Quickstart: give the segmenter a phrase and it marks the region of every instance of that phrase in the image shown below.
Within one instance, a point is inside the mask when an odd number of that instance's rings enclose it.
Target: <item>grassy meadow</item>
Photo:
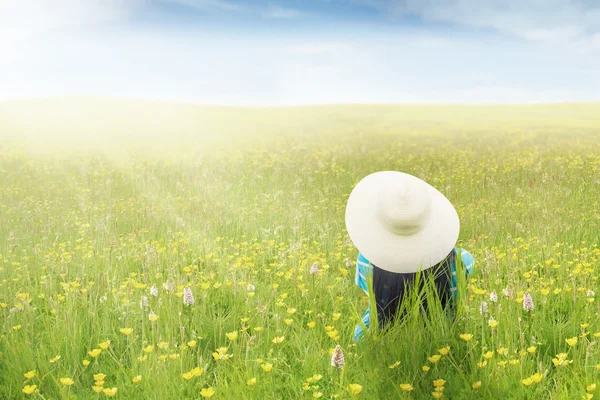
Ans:
[[[129,100],[84,98],[0,103],[0,399],[311,399],[498,399],[600,399],[600,104],[580,104],[509,106],[333,106],[262,109],[224,108]],[[462,284],[455,320],[446,319],[438,309],[426,317],[414,313],[385,332],[370,331],[357,343],[352,342],[353,331],[369,301],[354,282],[356,253],[343,224],[346,200],[354,185],[365,175],[380,170],[399,170],[418,176],[439,189],[454,203],[461,220],[460,245],[475,256],[475,275]],[[343,368],[331,366],[331,354],[338,344],[344,353]],[[523,307],[524,294],[530,293],[535,308],[528,312]]]

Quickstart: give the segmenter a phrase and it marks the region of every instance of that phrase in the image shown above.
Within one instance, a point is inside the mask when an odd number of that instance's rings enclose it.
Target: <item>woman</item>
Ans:
[[[406,291],[412,284],[418,272],[422,271],[424,279],[432,274],[443,306],[449,303],[456,292],[456,264],[459,257],[469,274],[474,266],[473,257],[464,249],[454,248],[460,229],[459,219],[455,209],[445,196],[424,181],[411,175],[395,171],[380,171],[367,176],[356,185],[349,197],[346,209],[346,226],[351,239],[360,252],[357,259],[356,284],[368,294],[367,277],[372,276],[374,294],[377,306],[379,326],[383,327],[395,317],[399,305]],[[359,323],[355,330],[354,341],[358,340],[363,334],[363,327]],[[370,307],[361,318],[367,328],[370,324]]]

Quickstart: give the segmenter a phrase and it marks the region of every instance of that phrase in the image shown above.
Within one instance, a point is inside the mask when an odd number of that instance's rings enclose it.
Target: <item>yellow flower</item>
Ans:
[[[527,352],[531,354],[533,354],[536,350],[536,346],[531,346],[527,348]]]
[[[333,321],[335,321],[339,320],[342,314],[340,313],[333,313],[332,318]]]
[[[103,389],[103,387],[101,386],[96,386],[98,385],[92,387],[92,389],[97,393],[101,393]]]
[[[498,323],[498,321],[490,319],[488,322],[488,325],[492,328],[493,328],[497,327]]]
[[[88,353],[92,358],[96,358],[102,351],[101,349],[95,349],[91,351],[88,351]]]
[[[422,367],[422,371],[424,372],[428,372],[430,369],[430,367],[425,365],[423,366]]]
[[[142,376],[140,375],[138,375],[134,377],[133,376],[132,381],[133,383],[137,383],[141,382],[142,378]]]
[[[207,388],[202,388],[201,392],[200,390],[200,395],[205,398],[209,398],[213,396],[215,394],[215,390],[211,387]]]
[[[273,366],[271,363],[265,363],[261,364],[262,369],[266,372],[270,372],[272,370]]]
[[[482,385],[481,381],[477,381],[472,384],[472,388],[475,389],[477,389],[481,388],[481,384]]]
[[[100,342],[98,346],[103,350],[105,350],[109,347],[111,342],[109,341],[111,340],[105,340],[105,341],[101,343]]]
[[[441,359],[441,355],[437,354],[427,358],[432,363],[436,363]]]
[[[36,371],[34,370],[32,370],[28,372],[24,374],[24,375],[26,379],[30,379],[34,377],[36,373]]]
[[[451,347],[447,346],[445,347],[444,347],[440,349],[438,349],[438,352],[442,355],[447,355],[449,353],[450,349],[450,348]]]
[[[527,377],[529,378],[526,378],[522,380],[521,381],[522,384],[526,386],[530,386],[533,382],[533,379],[531,377]]]
[[[466,341],[470,341],[472,339],[473,335],[471,334],[460,334],[459,337],[464,340]]]
[[[192,376],[198,377],[202,375],[204,370],[200,367],[194,367],[190,372],[194,375]]]
[[[276,337],[271,341],[276,344],[283,342],[285,338],[286,337],[282,336],[280,337]]]
[[[86,359],[85,359],[83,360],[82,361],[82,365],[86,367],[90,364],[90,361]]]
[[[153,352],[154,348],[154,345],[149,345],[143,348],[143,350],[144,352],[149,353]]]
[[[149,320],[152,322],[156,322],[159,318],[160,317],[156,314],[153,314],[149,315]]]
[[[93,377],[95,381],[104,381],[106,377],[107,376],[103,373],[97,373],[99,374],[94,374]]]
[[[285,319],[284,321],[288,326],[292,324],[293,323],[293,319],[289,318],[290,319]]]
[[[292,315],[297,312],[296,308],[287,308],[287,313],[291,315]]]
[[[411,384],[407,383],[402,383],[404,384],[400,384],[400,389],[404,391],[410,392],[410,391],[414,390],[414,388]]]
[[[192,348],[196,347],[197,343],[197,340],[191,340],[186,344],[191,348]]]
[[[120,331],[122,334],[126,335],[126,336],[131,334],[133,331],[133,329],[131,328],[121,328]]]
[[[167,342],[162,341],[157,344],[158,348],[163,349],[161,350],[165,350],[168,349],[169,345]]]
[[[261,327],[256,327],[252,329],[256,332],[260,332],[265,328]]]
[[[322,395],[322,392],[313,392],[313,398],[318,398],[322,397],[323,393]]]
[[[194,376],[192,372],[190,371],[183,373],[182,375],[185,380],[191,380]]]
[[[247,385],[250,386],[256,385],[257,380],[254,376],[253,378],[247,380]]]
[[[114,397],[117,393],[118,389],[115,387],[111,388],[107,388],[103,389],[103,392],[106,396],[110,397]]]
[[[492,357],[493,357],[494,352],[493,351],[489,351],[483,354],[483,356],[484,358],[489,359]]]
[[[596,389],[596,384],[594,383],[589,385],[586,388],[586,389],[588,392],[595,391]]]
[[[231,331],[233,332],[226,333],[227,338],[231,341],[235,341],[238,337],[238,331]]]
[[[316,324],[316,322],[314,321],[310,321],[312,322],[308,322],[307,325],[310,328],[314,328]]]
[[[74,384],[74,381],[70,378],[60,378],[60,382],[64,385],[69,386]]]
[[[22,390],[23,393],[28,395],[33,393],[36,390],[37,386],[35,385],[26,385]]]
[[[530,378],[534,381],[533,382],[537,383],[541,382],[542,378],[543,378],[543,374],[542,374],[538,372],[538,373],[533,374]]]
[[[434,391],[436,392],[432,392],[432,396],[437,399],[438,399],[442,398],[443,394],[444,393],[440,392]]]
[[[247,317],[244,317],[240,318],[240,321],[243,323],[245,323],[249,321],[249,318]]]
[[[20,330],[22,326],[23,325],[15,325],[17,326],[13,326],[12,329],[16,331],[16,330]]]
[[[485,361],[481,361],[477,363],[477,366],[480,368],[484,368],[487,364],[487,360],[483,360]]]
[[[583,397],[584,400],[591,400],[594,396],[594,395],[590,393],[586,393]]]
[[[314,374],[311,379],[313,380],[311,381],[317,382],[322,379],[322,375],[318,374]],[[308,382],[308,379],[307,380]]]
[[[443,387],[446,382],[444,379],[438,379],[433,381],[433,385],[436,387]]]
[[[58,355],[57,356],[49,360],[50,363],[54,363],[58,361],[61,357],[62,356]]]
[[[400,365],[400,361],[396,361],[396,362],[390,365],[389,366],[390,369],[393,369]]]
[[[569,338],[565,340],[566,342],[569,346],[573,346],[578,343],[578,339],[575,335],[575,337]]]
[[[357,395],[362,391],[363,387],[362,385],[358,384],[349,384],[348,388],[352,394],[353,395]]]
[[[497,350],[497,353],[500,355],[507,355],[508,353],[508,349],[503,347]]]

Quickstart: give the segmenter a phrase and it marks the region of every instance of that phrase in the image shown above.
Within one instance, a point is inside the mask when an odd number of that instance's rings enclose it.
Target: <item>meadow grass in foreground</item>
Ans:
[[[0,152],[0,399],[91,399],[112,397],[126,399],[297,399],[301,398],[346,399],[479,399],[592,399],[600,382],[600,282],[600,121],[576,116],[577,106],[565,106],[549,124],[540,115],[544,109],[457,109],[456,114],[473,118],[460,120],[444,107],[419,117],[402,107],[332,108],[261,112],[239,124],[238,142],[228,143],[226,134],[208,143],[180,137],[176,152],[166,136],[164,152],[148,151],[149,142],[124,148],[116,142],[97,151],[64,146],[43,153],[20,145],[15,135]],[[380,170],[400,170],[416,175],[439,189],[454,203],[461,219],[460,245],[476,258],[476,273],[463,286],[454,320],[435,306],[428,317],[416,312],[384,332],[369,332],[359,343],[352,343],[353,330],[367,306],[367,299],[353,281],[356,251],[345,232],[344,207],[352,187],[365,175]],[[244,131],[259,120],[265,125],[265,133]],[[496,126],[487,126],[481,113],[495,115]],[[312,132],[316,117],[324,128]]]

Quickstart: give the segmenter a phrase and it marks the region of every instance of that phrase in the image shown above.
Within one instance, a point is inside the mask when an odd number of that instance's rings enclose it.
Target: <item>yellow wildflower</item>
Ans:
[[[362,385],[358,384],[349,384],[348,388],[352,394],[353,395],[357,395],[362,391],[363,387]]]
[[[102,351],[101,349],[93,349],[95,350],[88,351],[88,353],[92,358],[96,358]]]
[[[130,335],[133,331],[133,329],[131,328],[120,328],[120,332],[125,335]]]
[[[117,393],[118,389],[115,387],[111,388],[104,388],[103,391],[104,394],[109,397],[114,397]]]
[[[64,385],[69,386],[74,384],[74,381],[70,378],[60,378],[60,382]]]
[[[433,383],[434,387],[442,387],[447,382],[443,379],[436,379],[438,380],[434,380]]]
[[[226,333],[227,338],[231,341],[235,341],[238,337],[238,331],[231,331],[233,332]]]
[[[27,385],[23,387],[22,391],[23,393],[28,395],[34,393],[37,387],[36,385]]]
[[[36,373],[36,371],[34,370],[32,370],[28,372],[24,374],[24,375],[26,379],[30,379],[34,377]]]
[[[202,388],[201,392],[200,390],[200,395],[205,398],[209,398],[213,396],[215,394],[215,390],[211,387],[207,388]]]
[[[254,376],[253,378],[247,380],[247,385],[251,386],[256,385],[257,380]]]
[[[481,388],[482,383],[480,382],[482,381],[478,381],[473,383],[472,382],[472,387],[473,389],[477,389]]]
[[[138,375],[134,377],[133,376],[132,381],[133,383],[137,383],[141,382],[142,378],[142,376],[140,375]]]
[[[273,366],[271,363],[265,363],[261,364],[262,369],[266,372],[270,372],[272,370]]]
[[[470,341],[473,337],[473,335],[471,334],[461,334],[458,336],[462,339],[466,341]]]
[[[427,358],[432,363],[436,363],[441,359],[441,355],[437,354]]]
[[[570,346],[574,346],[578,342],[578,338],[576,336],[571,338],[565,339],[566,343]]]
[[[402,383],[404,384],[400,384],[400,389],[404,391],[410,392],[410,391],[414,390],[414,388],[411,384],[407,383]]]

